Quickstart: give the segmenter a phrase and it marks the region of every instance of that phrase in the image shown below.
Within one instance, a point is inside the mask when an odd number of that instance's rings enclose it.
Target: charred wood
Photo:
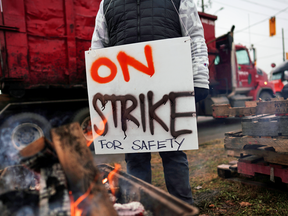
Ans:
[[[76,204],[79,198],[83,200],[77,206],[83,213],[85,215],[114,215],[116,216],[117,214],[110,199],[107,191],[102,183],[102,179],[99,171],[97,167],[94,163],[92,154],[87,146],[85,137],[83,135],[79,123],[73,123],[71,124],[62,126],[51,130],[52,139],[53,141],[52,145],[56,152],[61,165],[66,177],[68,189],[72,194],[72,198]]]

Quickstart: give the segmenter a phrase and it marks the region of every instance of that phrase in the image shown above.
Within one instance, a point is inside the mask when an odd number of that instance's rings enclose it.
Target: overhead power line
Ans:
[[[269,34],[261,34],[252,32],[248,32],[242,31],[244,32],[240,32],[242,33],[254,35],[261,36],[265,37],[270,38]],[[216,28],[220,29],[224,29],[228,32],[229,32],[231,28],[225,27],[219,27],[218,24]],[[274,36],[274,38],[279,38],[280,39],[281,38],[282,40],[282,36]],[[288,40],[288,38],[283,38],[286,40]]]
[[[258,61],[260,59],[262,59],[274,56],[282,55],[284,53],[278,53],[271,55],[262,57],[258,57]]]
[[[284,4],[288,4],[288,2],[284,0],[285,1],[277,0],[272,0],[275,1],[280,2]]]
[[[286,1],[276,0],[272,0],[275,1],[279,2],[283,4],[288,4],[288,2]]]
[[[280,13],[281,13],[287,10],[288,8],[287,6],[285,9],[281,10],[274,15],[273,15],[268,18],[266,18],[263,20],[253,24],[240,30],[235,32],[236,33],[240,32],[247,29],[251,27],[259,24],[263,22],[266,22],[267,20],[268,19],[279,14]]]
[[[255,11],[249,10],[243,8],[237,7],[233,5],[231,5],[224,3],[213,0],[213,2],[219,3],[219,4],[228,6],[229,7],[235,8],[242,11],[246,11],[254,14],[258,14],[260,15],[267,16],[267,14],[260,13]],[[288,20],[288,19],[283,18],[279,17],[277,17],[277,19]]]
[[[258,3],[248,0],[240,0],[243,1],[248,2],[256,5],[261,6],[266,8],[275,10],[279,11],[279,8],[274,8],[270,6],[265,5]]]

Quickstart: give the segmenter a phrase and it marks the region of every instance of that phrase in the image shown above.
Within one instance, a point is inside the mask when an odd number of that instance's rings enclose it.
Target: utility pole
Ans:
[[[204,14],[204,0],[202,0],[202,11]]]
[[[284,37],[284,30],[282,27],[282,38],[283,52],[283,62],[285,62],[286,55],[285,52]]]

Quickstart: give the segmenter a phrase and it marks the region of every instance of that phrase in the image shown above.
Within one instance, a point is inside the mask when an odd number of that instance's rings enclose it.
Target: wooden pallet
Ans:
[[[288,116],[281,116],[271,115],[267,114],[269,115],[259,115],[253,116],[243,117],[241,122],[242,126],[242,131],[243,135],[254,136],[270,136],[274,137],[281,136],[288,136]]]
[[[249,101],[245,102],[245,107],[234,107],[232,108],[229,104],[213,105],[212,104],[213,113],[213,117],[215,118],[232,117],[241,117],[254,115],[265,114],[270,114],[283,115],[288,114],[288,100],[280,99],[275,99],[272,101],[268,101],[264,102],[260,101]]]
[[[288,167],[286,166],[276,164],[268,163],[260,156],[251,155],[251,156],[240,157],[238,161],[232,161],[227,164],[222,164],[217,167],[218,176],[222,178],[230,178],[245,177],[252,178],[257,176],[258,174],[262,174],[261,180],[264,180],[264,175],[267,182],[270,177],[270,181],[275,183],[278,187],[279,185],[281,179],[282,186],[287,187],[288,181]]]
[[[266,137],[254,136],[248,136],[243,134],[241,130],[237,132],[231,132],[225,133],[224,146],[227,151],[228,156],[239,157],[247,155],[253,155],[263,157],[266,162],[273,163],[281,165],[288,165],[288,136]]]

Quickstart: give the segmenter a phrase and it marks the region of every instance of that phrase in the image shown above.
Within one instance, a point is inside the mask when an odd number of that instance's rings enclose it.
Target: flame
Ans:
[[[115,196],[116,187],[118,184],[118,180],[115,176],[115,174],[119,172],[121,168],[121,165],[117,163],[115,163],[115,167],[114,170],[109,173],[107,178],[108,178],[109,183],[110,187],[110,189],[113,195]]]
[[[104,184],[109,180],[106,178],[102,180],[103,185]]]
[[[100,126],[104,129],[99,130],[95,136],[93,136],[93,138],[91,140],[87,141],[87,147],[89,147],[95,139],[103,134],[105,130],[105,125],[107,121],[106,117],[104,120],[100,122]],[[87,135],[89,133],[90,136],[92,134],[92,130],[88,132],[87,131]]]
[[[74,202],[74,199],[72,195],[72,191],[69,191],[70,202],[71,212],[71,216],[81,216],[83,212],[83,210],[79,208],[78,207],[78,206],[82,201],[88,197],[94,184],[94,182],[92,182],[90,186],[86,192],[82,195]],[[109,181],[110,189],[113,195],[115,196],[116,187],[118,184],[118,180],[115,176],[115,174],[119,172],[121,168],[121,165],[116,163],[115,163],[114,167],[115,166],[114,170],[109,173],[107,178],[103,179],[102,182],[103,184]],[[96,180],[96,177],[95,178]]]
[[[86,192],[82,195],[74,202],[74,199],[72,195],[72,191],[69,191],[70,202],[71,210],[71,216],[81,216],[83,212],[83,210],[79,208],[78,207],[78,206],[85,198],[89,196],[90,193],[94,183],[92,181],[92,183]]]

